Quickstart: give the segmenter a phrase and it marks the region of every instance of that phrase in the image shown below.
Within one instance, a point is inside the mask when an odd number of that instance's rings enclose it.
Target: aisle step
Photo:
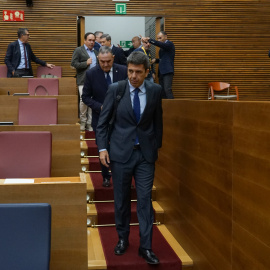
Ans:
[[[101,241],[98,230],[97,228],[90,228],[90,226],[87,230],[88,234],[88,269],[90,270],[94,270],[99,269],[106,270],[107,268],[105,257],[102,246]],[[157,227],[170,245],[182,262],[182,269],[185,270],[192,270],[193,268],[193,262],[192,260],[181,246],[175,239],[166,227],[165,225],[159,225],[161,226],[157,226]]]
[[[95,204],[87,204],[87,222],[88,226],[96,225],[99,224],[97,214],[97,210]],[[153,206],[155,213],[155,222],[158,222],[162,224],[164,223],[164,211],[162,207],[155,201],[153,201]]]

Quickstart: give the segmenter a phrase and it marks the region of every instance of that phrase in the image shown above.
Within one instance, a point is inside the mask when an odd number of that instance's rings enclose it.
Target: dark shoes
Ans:
[[[138,255],[141,257],[145,259],[148,264],[159,264],[159,260],[151,249],[144,249],[140,247],[139,250]]]
[[[111,178],[104,178],[103,181],[103,185],[102,183],[103,187],[110,187],[111,186],[110,179]]]
[[[122,239],[120,239],[117,244],[114,250],[115,255],[123,255],[126,251],[129,245],[129,242]]]

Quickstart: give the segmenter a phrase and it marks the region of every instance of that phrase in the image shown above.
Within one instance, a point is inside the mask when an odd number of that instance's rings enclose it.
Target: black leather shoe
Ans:
[[[103,181],[103,185],[102,183],[103,187],[110,187],[111,186],[110,179],[111,178],[104,178]]]
[[[122,239],[120,239],[117,244],[114,250],[115,255],[123,255],[126,251],[129,245],[129,242]]]
[[[150,249],[144,249],[140,247],[138,252],[139,256],[145,259],[148,264],[159,264],[159,260],[152,250]]]

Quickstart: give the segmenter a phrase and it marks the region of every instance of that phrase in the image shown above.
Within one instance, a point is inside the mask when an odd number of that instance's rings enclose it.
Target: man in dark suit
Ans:
[[[18,28],[18,40],[9,44],[5,57],[5,63],[8,69],[7,77],[16,77],[29,76],[33,76],[32,66],[31,65],[31,60],[38,64],[49,67],[49,68],[53,68],[54,66],[53,64],[49,64],[41,60],[35,56],[33,52],[29,43],[28,43],[30,36],[29,32],[27,28]]]
[[[102,46],[106,46],[111,48],[114,56],[114,63],[122,65],[126,65],[126,57],[125,57],[123,49],[115,46],[111,44],[111,36],[108,34],[103,34],[100,39],[100,42]]]
[[[161,86],[145,80],[149,71],[149,59],[143,52],[134,52],[127,58],[128,80],[123,87],[124,94],[118,105],[115,119],[109,143],[110,148],[108,153],[107,147],[108,143],[107,140],[108,124],[112,114],[116,97],[120,87],[117,83],[110,86],[105,99],[96,131],[96,138],[102,164],[108,167],[110,163],[113,179],[115,207],[115,215],[116,229],[118,234],[119,240],[114,250],[116,255],[120,255],[124,254],[129,245],[129,226],[131,215],[130,202],[132,176],[134,176],[137,195],[137,214],[139,222],[140,238],[139,256],[143,257],[148,264],[159,264],[158,259],[152,250],[152,229],[154,218],[151,197],[154,177],[155,165],[158,155],[158,149],[162,144],[162,134],[163,130],[161,97]]]
[[[154,45],[155,46],[160,47],[159,55],[159,59],[153,59],[153,63],[159,63],[159,68],[158,72],[159,76],[159,82],[162,87],[163,91],[163,98],[172,99],[174,98],[172,91],[172,84],[174,72],[175,47],[173,43],[167,39],[167,33],[163,31],[160,31],[157,36],[157,40],[152,39],[148,37],[143,37],[142,40],[144,42],[148,42]]]
[[[123,80],[127,78],[127,70],[126,66],[119,65],[114,63],[114,57],[112,51],[109,47],[102,46],[99,51],[98,56],[99,64],[93,68],[87,71],[84,84],[82,98],[83,102],[92,109],[92,126],[94,131],[96,132],[96,128],[101,110],[105,97],[109,85],[113,82],[118,82],[119,80]],[[110,178],[111,176],[107,167],[101,164],[103,180],[103,187],[110,187]]]
[[[85,77],[86,71],[96,66],[97,62],[97,56],[98,52],[94,48],[95,40],[95,36],[92,32],[87,32],[84,37],[84,45],[76,48],[73,53],[71,64],[72,67],[76,68],[76,80],[78,87],[80,98],[80,131],[89,130],[93,130],[91,126],[92,116],[92,110],[88,106],[83,103],[82,98],[82,93]]]
[[[94,48],[96,51],[100,51],[99,50],[101,46],[100,42],[100,38],[103,34],[103,32],[101,31],[96,31],[94,34],[96,38],[95,45],[94,44]]]

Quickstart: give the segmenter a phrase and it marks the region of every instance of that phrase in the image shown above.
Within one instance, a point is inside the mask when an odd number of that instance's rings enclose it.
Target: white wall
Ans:
[[[135,36],[141,35],[144,36],[145,34],[145,17],[137,17],[115,16],[85,16],[85,31],[88,32],[102,31],[107,34],[110,34],[112,39],[112,44],[116,45],[116,47],[118,43],[119,45],[121,40],[130,41]]]

